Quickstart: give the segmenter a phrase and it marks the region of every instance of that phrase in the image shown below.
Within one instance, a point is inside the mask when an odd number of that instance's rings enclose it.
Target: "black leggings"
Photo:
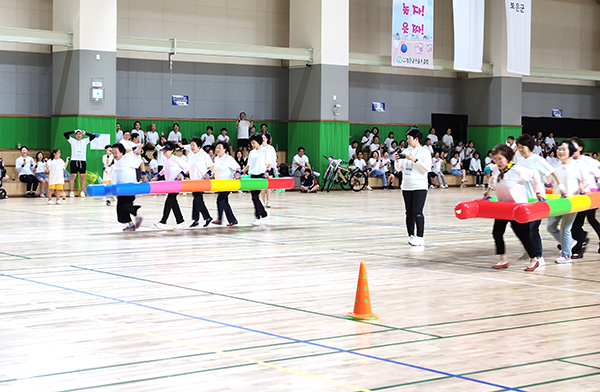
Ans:
[[[117,196],[117,206],[116,210],[117,210],[118,221],[121,223],[128,223],[132,222],[131,215],[137,216],[137,212],[140,206],[134,206],[133,203],[135,199],[135,196]]]
[[[207,208],[203,199],[203,192],[193,192],[193,198],[192,221],[199,221],[200,212],[204,220],[211,218],[210,214]]]
[[[423,237],[424,233],[424,225],[425,221],[424,219],[423,210],[427,195],[427,190],[417,190],[409,191],[403,190],[402,194],[403,194],[405,204],[406,220],[407,231],[409,236],[414,236],[415,223],[417,230],[417,237]]]
[[[577,243],[575,247],[573,247],[573,253],[581,254],[582,249],[582,245],[586,237],[586,233],[583,229],[584,222],[586,217],[588,221],[600,239],[600,223],[596,219],[595,214],[597,209],[590,209],[592,210],[583,211],[578,213],[572,227],[571,231],[573,239],[577,240]]]
[[[536,256],[537,246],[532,242],[531,235],[530,223],[519,223],[515,221],[501,220],[496,219],[494,222],[493,231],[493,236],[496,246],[496,254],[505,254],[505,244],[503,238],[507,224],[510,222],[512,229],[523,245],[530,258],[535,258]]]
[[[223,213],[225,214],[229,223],[233,223],[237,222],[237,221],[234,215],[228,199],[230,192],[219,192],[217,197],[218,219],[221,222]]]
[[[267,217],[267,213],[263,205],[260,200],[259,196],[261,191],[259,190],[254,190],[250,192],[252,196],[252,200],[254,205],[255,212],[255,216],[257,219]],[[263,175],[256,175],[252,174],[250,178],[263,178]]]
[[[33,189],[34,194],[37,189],[38,185],[38,180],[35,175],[20,175],[19,177],[19,181],[20,181],[27,184],[26,186],[27,188],[27,192],[29,192]]]
[[[177,224],[184,222],[184,219],[182,214],[178,203],[177,198],[178,193],[169,193],[165,201],[162,220],[161,218],[160,222],[166,225],[171,209],[175,216]]]

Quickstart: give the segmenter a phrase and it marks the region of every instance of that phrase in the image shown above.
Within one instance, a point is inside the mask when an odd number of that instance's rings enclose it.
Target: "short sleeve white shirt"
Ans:
[[[172,141],[176,143],[177,143],[181,142],[182,138],[181,132],[178,131],[176,134],[175,131],[171,131],[169,134],[168,139],[168,141]]]
[[[214,164],[212,160],[208,154],[204,150],[200,149],[196,154],[189,152],[187,156],[188,158],[190,180],[202,180],[207,172],[209,167],[213,166]]]
[[[302,165],[306,166],[309,162],[307,155],[303,155],[301,158],[297,153],[293,158],[292,165],[292,172],[295,172],[298,168],[303,167]]]
[[[90,138],[83,138],[79,140],[69,137],[68,141],[71,146],[71,159],[77,161],[86,161],[86,156],[87,146],[90,142]]]
[[[446,147],[450,148],[453,142],[453,138],[451,135],[445,134],[442,139],[443,143]]]
[[[213,143],[214,145],[215,139],[215,138],[213,134],[209,135],[207,134],[203,134],[201,137],[201,139],[203,143],[202,147],[208,146],[212,146]]]
[[[32,168],[35,164],[33,158],[28,156],[25,158],[21,157],[17,158],[15,165],[16,170],[18,171],[19,175],[33,175]]]
[[[140,165],[136,159],[129,155],[125,153],[120,160],[115,160],[113,166],[113,173],[111,183],[115,184],[132,183],[136,183],[137,181],[136,170]]]
[[[242,120],[238,121],[238,139],[247,139],[249,138],[249,134],[250,122],[246,120]]]
[[[235,171],[240,169],[240,167],[233,157],[225,153],[222,157],[217,156],[215,157],[214,168],[215,179],[233,179],[234,177]]]
[[[65,167],[65,161],[59,158],[60,159],[56,159],[48,161],[49,175],[49,185],[55,185],[64,183],[64,178],[63,171]]]
[[[431,140],[432,140],[432,145],[434,145],[438,143],[438,139],[437,135],[433,134],[430,134],[426,137]]]
[[[159,135],[158,132],[154,131],[155,132],[149,131],[146,136],[148,142],[153,144],[156,145],[159,139]]]
[[[260,150],[252,149],[248,155],[249,174],[254,175],[263,175],[266,171],[266,163],[265,156],[264,152],[261,152],[262,148],[258,149]]]

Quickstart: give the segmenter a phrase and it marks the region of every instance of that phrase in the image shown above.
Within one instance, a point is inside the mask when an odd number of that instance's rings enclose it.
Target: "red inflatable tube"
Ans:
[[[509,203],[516,205],[513,211],[513,216],[516,221],[520,223],[525,223],[540,220],[549,216],[550,212],[550,205],[545,202],[535,202],[533,203]],[[504,218],[497,218],[500,219],[506,219]]]
[[[294,178],[292,177],[286,177],[282,178],[271,178],[267,179],[268,183],[268,185],[267,189],[292,189],[294,186]]]
[[[511,220],[515,220],[520,223],[525,223],[545,218],[550,214],[550,206],[546,202],[525,203],[493,202],[489,200],[475,200],[458,203],[455,207],[455,214],[458,219],[481,218]]]

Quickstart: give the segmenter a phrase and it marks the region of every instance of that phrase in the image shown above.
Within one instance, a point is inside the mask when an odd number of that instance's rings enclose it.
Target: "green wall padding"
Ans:
[[[288,161],[291,162],[299,146],[305,147],[305,154],[309,157],[311,165],[319,172],[323,173],[327,167],[328,161],[322,156],[333,156],[337,158],[347,160],[350,130],[350,124],[346,122],[320,122],[317,121],[313,122],[288,122]]]
[[[483,157],[487,156],[487,152],[500,143],[505,143],[508,136],[514,136],[516,140],[522,133],[522,126],[468,126],[467,131],[467,140],[473,140],[475,149],[480,152],[481,156]]]
[[[16,117],[0,117],[0,148],[7,149],[17,148],[18,143],[33,150],[46,149],[50,147],[50,125],[51,121],[50,117]]]

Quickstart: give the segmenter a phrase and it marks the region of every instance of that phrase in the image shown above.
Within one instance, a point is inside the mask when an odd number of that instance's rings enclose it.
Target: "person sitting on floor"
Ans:
[[[312,174],[311,169],[305,169],[304,172],[300,188],[301,193],[316,193],[319,189],[319,185],[315,178]]]

